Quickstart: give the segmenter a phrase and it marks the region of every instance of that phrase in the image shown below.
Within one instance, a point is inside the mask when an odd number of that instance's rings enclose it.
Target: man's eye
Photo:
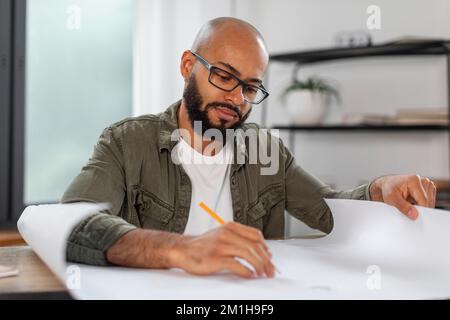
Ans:
[[[223,81],[230,81],[231,79],[231,77],[227,76],[219,75],[220,79]]]
[[[257,89],[253,87],[248,87],[247,86],[246,91],[253,94],[257,92]]]

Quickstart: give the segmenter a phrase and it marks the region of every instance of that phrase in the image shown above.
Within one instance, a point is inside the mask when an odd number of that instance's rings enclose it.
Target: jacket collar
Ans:
[[[173,148],[177,143],[177,141],[172,141],[171,137],[173,132],[178,128],[178,115],[177,115],[179,108],[181,105],[181,99],[171,105],[163,112],[157,115],[160,119],[159,145],[159,149],[160,153],[163,149],[167,149],[171,152]]]

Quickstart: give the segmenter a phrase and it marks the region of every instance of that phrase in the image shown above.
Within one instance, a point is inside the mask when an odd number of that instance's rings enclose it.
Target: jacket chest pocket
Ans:
[[[261,231],[263,231],[263,218],[267,213],[267,211],[263,205],[261,201],[258,200],[257,202],[248,209],[248,219],[247,224],[252,227],[259,229]]]
[[[166,231],[170,231],[170,222],[172,221],[174,214],[174,208],[157,197],[153,194],[139,186],[138,186],[133,188],[134,207],[136,211],[142,228],[147,229],[152,229]]]
[[[280,184],[274,184],[259,193],[257,200],[250,205],[247,211],[247,215],[248,217],[247,221],[248,225],[256,228],[262,231],[264,231],[265,220],[267,220],[268,216],[271,212],[272,208],[284,199],[283,186]]]

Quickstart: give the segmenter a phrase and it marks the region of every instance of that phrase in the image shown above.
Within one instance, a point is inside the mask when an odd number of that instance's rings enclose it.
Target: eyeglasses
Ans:
[[[242,86],[242,91],[245,101],[251,104],[259,104],[270,95],[263,86],[255,86],[248,83],[240,79],[233,74],[227,71],[217,67],[213,66],[202,57],[196,53],[191,51],[191,52],[209,71],[209,76],[208,81],[214,86],[224,91],[228,92],[232,91],[239,86]]]

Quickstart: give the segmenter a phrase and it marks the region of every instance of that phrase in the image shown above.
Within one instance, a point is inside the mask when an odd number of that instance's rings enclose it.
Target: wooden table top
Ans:
[[[20,235],[18,231],[14,230],[1,230],[0,233],[0,247],[9,246],[24,245],[25,241],[23,239]]]
[[[60,281],[33,251],[30,246],[20,246],[0,247],[0,265],[18,267],[19,275],[5,278],[0,278],[0,299],[71,299],[64,285]]]

